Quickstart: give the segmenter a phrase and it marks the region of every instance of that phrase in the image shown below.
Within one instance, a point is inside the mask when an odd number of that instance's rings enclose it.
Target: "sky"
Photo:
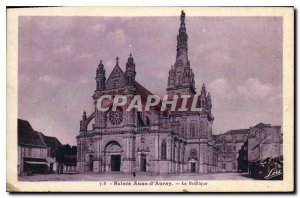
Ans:
[[[179,17],[85,17],[67,16],[61,17],[25,16],[19,17],[18,84],[18,117],[29,121],[34,129],[50,136],[55,136],[64,144],[68,143],[74,145],[79,131],[79,122],[85,109],[88,115],[93,112],[93,101],[92,96],[96,87],[95,79],[97,64],[103,60],[107,78],[115,64],[116,56],[120,57],[119,64],[123,71],[130,53],[132,53],[136,66],[136,80],[154,94],[166,94],[166,89],[169,69],[175,62],[178,29],[180,22]],[[213,134],[220,134],[232,129],[239,129],[248,128],[260,122],[269,123],[273,125],[282,125],[282,33],[282,17],[190,17],[186,12],[186,25],[189,38],[188,43],[188,54],[191,66],[195,74],[196,91],[199,93],[204,82],[212,98],[212,112],[215,119],[213,125]]]

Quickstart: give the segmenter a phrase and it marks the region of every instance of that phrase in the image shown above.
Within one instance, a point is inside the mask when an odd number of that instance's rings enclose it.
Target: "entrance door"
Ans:
[[[195,173],[196,171],[196,163],[191,163],[191,172]]]
[[[53,172],[53,163],[50,163],[50,172]]]
[[[121,155],[111,155],[111,171],[120,171],[121,159]]]
[[[142,154],[141,157],[141,172],[146,172],[146,155]]]
[[[89,171],[93,171],[93,157],[91,154],[89,157]]]

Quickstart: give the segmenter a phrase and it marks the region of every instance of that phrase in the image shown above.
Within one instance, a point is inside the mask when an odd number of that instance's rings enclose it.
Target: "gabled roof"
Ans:
[[[151,92],[141,85],[136,81],[135,80],[134,85],[137,90],[137,94],[144,96],[151,95],[153,95]]]
[[[46,136],[43,134],[43,137],[44,141],[48,147],[57,148],[63,145],[61,143],[56,137]]]
[[[125,74],[118,64],[113,68],[113,69],[105,83],[106,89],[111,89],[120,88],[124,87],[126,82],[125,75]],[[115,75],[117,80],[116,81],[112,78],[114,78]]]
[[[260,123],[254,126],[256,128],[269,128],[272,126],[269,124]]]
[[[25,120],[19,119],[18,120],[18,143],[19,145],[23,145],[39,147],[57,147],[62,146],[61,142],[55,137],[47,136],[45,136],[42,132],[34,131],[29,122]]]
[[[45,147],[47,146],[43,140],[42,136],[39,133],[39,132],[33,130],[29,122],[25,120],[18,119],[18,144],[21,145],[28,145],[40,147]]]
[[[126,80],[124,71],[123,71],[119,65],[116,65],[112,71],[106,82],[106,89],[110,89],[121,88],[126,86]],[[134,81],[134,86],[136,89],[136,94],[143,96],[153,95],[152,93],[143,86],[136,81]],[[114,88],[113,76],[116,75],[118,76],[118,84]]]

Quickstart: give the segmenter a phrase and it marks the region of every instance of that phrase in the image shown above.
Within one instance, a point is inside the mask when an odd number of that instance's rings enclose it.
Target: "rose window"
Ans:
[[[122,109],[118,107],[115,111],[110,111],[109,115],[109,119],[110,121],[113,125],[117,125],[121,123],[122,123],[123,119],[123,113]]]

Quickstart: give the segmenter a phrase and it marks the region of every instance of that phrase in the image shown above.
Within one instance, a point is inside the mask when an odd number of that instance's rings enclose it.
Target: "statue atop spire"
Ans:
[[[181,53],[185,54],[187,60],[187,53],[188,45],[187,47],[188,36],[186,32],[185,21],[185,14],[182,10],[180,20],[181,22],[179,30],[179,33],[177,37],[177,58]]]
[[[181,21],[181,25],[184,24],[185,24],[185,13],[182,9],[181,13],[181,17],[180,19]]]

